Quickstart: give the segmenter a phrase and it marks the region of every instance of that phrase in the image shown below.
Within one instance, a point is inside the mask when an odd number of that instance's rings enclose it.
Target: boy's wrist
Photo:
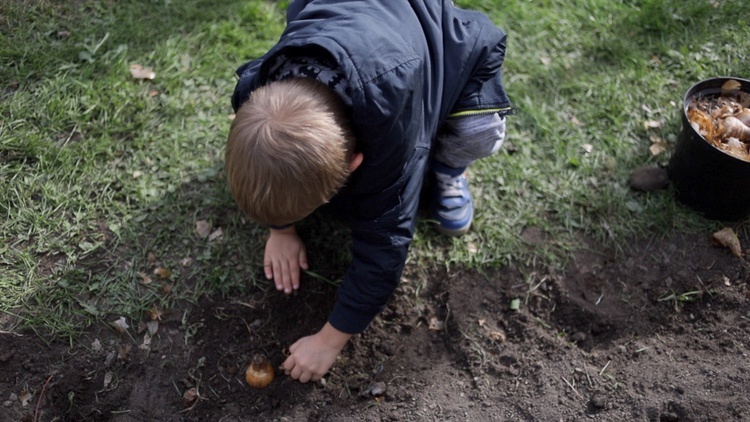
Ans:
[[[295,234],[296,230],[294,224],[288,224],[290,225],[281,226],[277,226],[267,225],[268,228],[271,235],[276,234]]]
[[[332,326],[330,322],[326,322],[326,323],[323,327],[318,334],[322,336],[325,339],[326,343],[336,347],[340,350],[345,346],[348,341],[353,335],[341,331]]]

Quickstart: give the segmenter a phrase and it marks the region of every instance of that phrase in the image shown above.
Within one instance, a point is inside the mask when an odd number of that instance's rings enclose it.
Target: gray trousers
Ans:
[[[436,140],[435,160],[454,168],[465,168],[478,159],[489,156],[498,151],[505,139],[506,127],[506,118],[494,113],[490,114],[473,115],[450,118],[445,122]]]

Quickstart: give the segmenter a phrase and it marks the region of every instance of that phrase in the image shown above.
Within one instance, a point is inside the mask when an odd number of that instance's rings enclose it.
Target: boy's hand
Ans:
[[[311,381],[318,381],[331,367],[342,349],[352,335],[339,331],[327,322],[324,327],[316,334],[299,339],[290,348],[290,356],[281,364],[281,369],[292,378],[304,383]]]
[[[294,290],[299,289],[300,269],[307,270],[308,266],[306,251],[304,244],[296,232],[294,226],[279,230],[270,229],[270,235],[267,241],[264,256],[264,270],[266,278],[270,280],[274,279],[277,290],[290,294]]]

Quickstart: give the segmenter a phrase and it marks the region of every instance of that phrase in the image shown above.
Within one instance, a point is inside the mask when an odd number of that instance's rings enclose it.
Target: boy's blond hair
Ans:
[[[231,126],[225,155],[226,169],[232,194],[240,207],[252,219],[265,224],[284,225],[300,220],[331,199],[344,184],[349,175],[349,162],[353,152],[354,140],[342,102],[333,91],[317,81],[306,78],[292,78],[270,83],[255,90],[237,112]]]

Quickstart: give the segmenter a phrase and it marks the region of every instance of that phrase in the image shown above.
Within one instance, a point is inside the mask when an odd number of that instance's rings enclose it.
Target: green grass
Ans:
[[[204,295],[229,294],[268,285],[258,278],[265,230],[244,219],[232,202],[223,173],[222,154],[232,112],[229,101],[235,83],[234,68],[268,50],[283,29],[284,2],[233,0],[223,2],[152,0],[50,2],[42,0],[13,0],[0,4],[0,319],[8,330],[23,325],[70,336],[95,321],[117,315],[138,316],[155,306],[167,308],[182,300],[196,302]],[[630,171],[641,164],[667,164],[669,153],[653,157],[648,150],[654,135],[674,145],[683,93],[702,78],[727,75],[747,77],[750,12],[739,0],[714,3],[696,0],[669,3],[660,1],[466,1],[458,4],[485,11],[510,35],[504,77],[518,114],[509,119],[508,149],[473,166],[471,176],[478,209],[475,230],[462,239],[444,239],[421,221],[410,257],[411,262],[481,267],[521,263],[562,264],[584,235],[620,247],[631,236],[707,230],[717,226],[676,204],[671,192],[636,194],[626,186]],[[333,247],[327,235],[344,236],[337,225],[317,221],[307,224],[308,248],[318,261],[346,262],[346,253]],[[548,241],[539,247],[525,244],[520,233],[528,227],[544,229]],[[195,235],[195,224],[204,219],[223,234],[213,242]],[[156,73],[155,80],[135,81],[129,75],[131,63],[151,67]],[[170,269],[171,277],[162,280],[152,272],[159,267]],[[647,119],[664,121],[662,128],[644,129]],[[339,274],[323,272],[320,277],[335,279]]]

